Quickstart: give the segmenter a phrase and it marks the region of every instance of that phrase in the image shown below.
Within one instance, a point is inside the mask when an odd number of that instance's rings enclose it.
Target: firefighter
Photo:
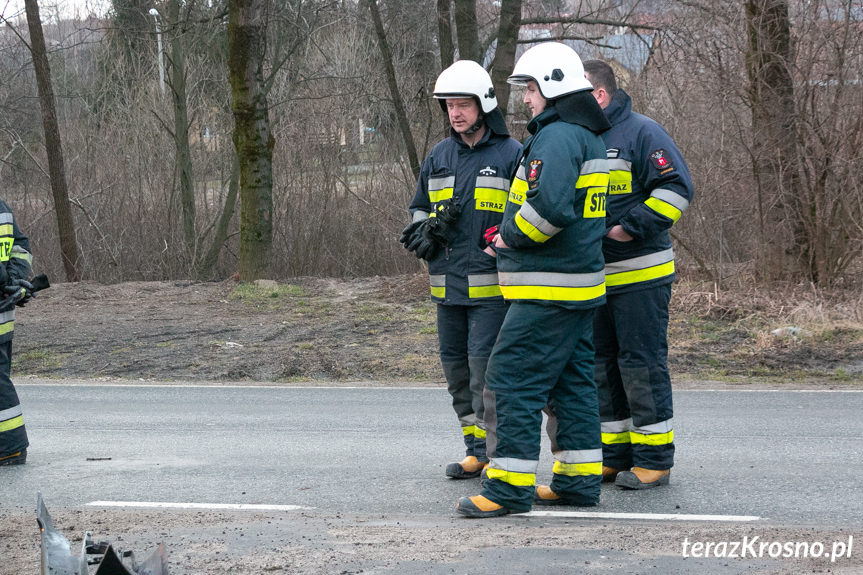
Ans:
[[[488,461],[482,396],[488,358],[507,309],[498,284],[495,255],[482,251],[486,246],[484,232],[501,221],[509,186],[522,146],[509,135],[495,96],[491,78],[484,68],[475,62],[465,60],[456,62],[441,73],[434,86],[434,95],[447,115],[451,127],[450,136],[435,146],[423,163],[414,198],[410,206],[413,221],[403,232],[401,240],[416,256],[427,260],[430,277],[431,300],[437,304],[437,323],[441,362],[466,449],[465,459],[446,465],[445,475],[454,479],[477,478]]]
[[[609,160],[610,175],[606,237],[602,240],[606,265],[607,302],[598,311],[594,328],[596,355],[596,378],[599,391],[603,447],[603,479],[626,489],[644,489],[668,484],[674,457],[672,391],[667,365],[667,331],[671,285],[675,278],[674,256],[669,230],[679,219],[693,198],[693,186],[687,166],[675,143],[661,125],[648,117],[632,112],[629,94],[618,88],[612,68],[604,62],[593,60],[585,64],[587,76],[595,88],[593,93],[613,128],[603,134]]]
[[[605,231],[605,199],[609,177],[605,149],[599,134],[610,127],[593,97],[578,54],[562,43],[548,42],[532,47],[518,60],[508,82],[527,87],[524,100],[533,114],[518,171],[512,184],[499,234],[495,239],[501,290],[510,305],[488,365],[485,407],[490,461],[480,495],[460,498],[456,511],[469,517],[489,517],[528,511],[536,499],[550,498],[574,505],[588,506],[598,504],[601,476],[601,437],[594,372],[592,335],[594,310],[605,301],[605,289],[601,241]],[[535,475],[540,453],[542,410],[547,407],[555,424],[548,429],[555,461],[552,486],[541,492],[535,490]]]
[[[19,399],[10,377],[15,304],[10,304],[0,310],[0,466],[24,464],[27,456],[28,440]],[[26,290],[23,298],[16,305],[23,305],[30,299],[32,287],[25,279],[30,276],[32,258],[30,253],[29,240],[19,229],[11,211],[6,202],[0,199],[0,289],[0,299],[21,288]]]

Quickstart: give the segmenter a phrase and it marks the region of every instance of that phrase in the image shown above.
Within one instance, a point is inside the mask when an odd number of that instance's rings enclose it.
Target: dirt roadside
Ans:
[[[182,282],[134,282],[106,285],[89,282],[58,284],[43,292],[17,314],[13,364],[13,377],[62,380],[169,381],[256,384],[264,383],[316,385],[444,385],[438,359],[435,306],[428,299],[427,275],[349,279],[303,278],[258,286],[226,281],[216,283]],[[720,296],[700,284],[680,282],[675,286],[669,329],[669,363],[676,387],[843,387],[863,384],[863,300],[853,293],[813,300],[804,293],[727,294]]]

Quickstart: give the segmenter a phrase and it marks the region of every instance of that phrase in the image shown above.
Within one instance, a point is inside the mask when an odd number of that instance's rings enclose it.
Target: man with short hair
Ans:
[[[609,161],[610,174],[606,224],[608,230],[602,244],[606,266],[607,300],[597,313],[594,328],[594,342],[596,349],[596,379],[598,388],[603,444],[603,479],[626,489],[644,489],[668,484],[674,457],[672,391],[667,365],[667,339],[668,309],[672,284],[675,278],[674,257],[669,230],[679,219],[693,198],[693,186],[686,163],[672,139],[660,125],[648,117],[632,112],[630,95],[618,88],[613,69],[601,60],[585,61],[585,74],[594,87],[593,94],[612,126],[603,136]]]
[[[437,304],[437,323],[441,363],[466,448],[465,459],[446,465],[445,475],[454,479],[477,478],[487,463],[483,394],[488,358],[506,312],[506,306],[499,287],[495,256],[484,251],[486,246],[485,233],[500,223],[510,183],[522,146],[509,135],[495,96],[491,78],[484,68],[474,61],[457,61],[441,73],[434,86],[434,95],[447,115],[451,128],[450,136],[435,146],[423,163],[414,198],[410,206],[413,222],[404,230],[401,240],[407,248],[428,262],[432,300]]]
[[[19,399],[10,377],[15,308],[16,303],[11,303],[0,309],[0,466],[25,464],[29,444]],[[29,298],[33,286],[25,279],[30,276],[32,258],[28,239],[19,229],[11,211],[7,203],[0,198],[0,299],[6,299],[13,292],[24,289],[24,297],[18,301],[18,305],[23,305]]]

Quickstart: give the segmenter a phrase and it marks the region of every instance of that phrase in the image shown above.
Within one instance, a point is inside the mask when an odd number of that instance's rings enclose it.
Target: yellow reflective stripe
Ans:
[[[535,242],[540,243],[545,242],[552,237],[545,234],[524,218],[520,211],[516,213],[515,220],[517,227],[526,235]]]
[[[559,475],[574,476],[597,475],[601,475],[602,471],[602,462],[580,463],[564,463],[556,460],[553,466],[553,473]]]
[[[673,274],[675,270],[674,261],[670,261],[660,265],[654,266],[639,270],[635,270],[606,275],[606,284],[609,286],[615,286],[641,282],[664,277]]]
[[[11,419],[1,422],[0,423],[0,432],[4,432],[24,426],[23,416],[18,416]]]
[[[528,183],[524,180],[516,178],[513,181],[508,194],[508,201],[517,205],[521,205],[524,203],[526,196],[526,192],[529,190]]]
[[[443,299],[445,297],[445,293],[446,289],[445,286],[430,286],[430,292],[432,296]]]
[[[508,484],[515,486],[534,486],[536,481],[535,473],[525,473],[508,471],[495,468],[489,467],[485,470],[489,479],[496,479]]]
[[[440,190],[428,190],[429,198],[431,203],[436,203],[453,197],[453,188],[449,187],[450,188],[444,188]]]
[[[488,286],[469,287],[468,292],[469,298],[477,298],[498,297],[502,295],[501,289],[499,285],[492,285]]]
[[[3,335],[13,331],[14,327],[14,321],[10,321],[0,325],[0,335]]]
[[[675,223],[678,221],[682,214],[681,210],[674,206],[666,202],[655,197],[650,197],[644,202],[647,206],[656,212],[670,219]]]
[[[605,294],[606,290],[605,283],[596,286],[582,287],[540,286],[500,286],[501,292],[506,299],[526,299],[556,301],[589,301],[600,297]]]
[[[577,180],[576,184],[576,188],[601,187],[607,187],[609,182],[609,174],[600,172],[601,173],[593,173],[580,175]]]
[[[22,251],[20,252],[15,251],[13,247],[13,250],[10,256],[12,258],[18,258],[23,260],[28,263],[32,264],[32,255],[27,252]]]
[[[486,430],[476,427],[474,433],[474,437],[479,439],[483,439],[486,438]]]
[[[463,436],[474,435],[476,428],[477,430],[476,426],[470,425],[472,426],[463,426],[462,429]]]
[[[480,200],[500,204],[505,204],[508,196],[507,190],[504,190],[492,188],[475,188],[474,193],[475,199],[479,202]]]
[[[602,443],[607,445],[614,444],[630,444],[630,435],[628,431],[618,433],[608,433],[604,432],[601,434],[602,438]]]
[[[631,443],[634,444],[657,446],[667,445],[672,443],[674,433],[673,430],[666,433],[654,434],[650,434],[646,435],[633,431],[630,432]]]
[[[7,224],[0,224],[0,235],[5,236],[12,236],[14,232],[13,224],[9,223]]]

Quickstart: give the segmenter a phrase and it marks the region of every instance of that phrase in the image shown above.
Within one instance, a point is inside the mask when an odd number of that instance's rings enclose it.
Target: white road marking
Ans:
[[[94,501],[86,504],[87,506],[100,507],[125,507],[171,509],[191,509],[214,510],[242,510],[265,511],[286,511],[309,510],[316,509],[312,507],[293,505],[251,504],[194,503],[166,502],[126,501]]]
[[[594,512],[562,511],[533,511],[522,514],[513,514],[513,517],[544,517],[567,518],[600,519],[641,520],[697,521],[713,521],[736,522],[756,521],[762,519],[757,516],[713,515],[683,514],[628,513]]]

